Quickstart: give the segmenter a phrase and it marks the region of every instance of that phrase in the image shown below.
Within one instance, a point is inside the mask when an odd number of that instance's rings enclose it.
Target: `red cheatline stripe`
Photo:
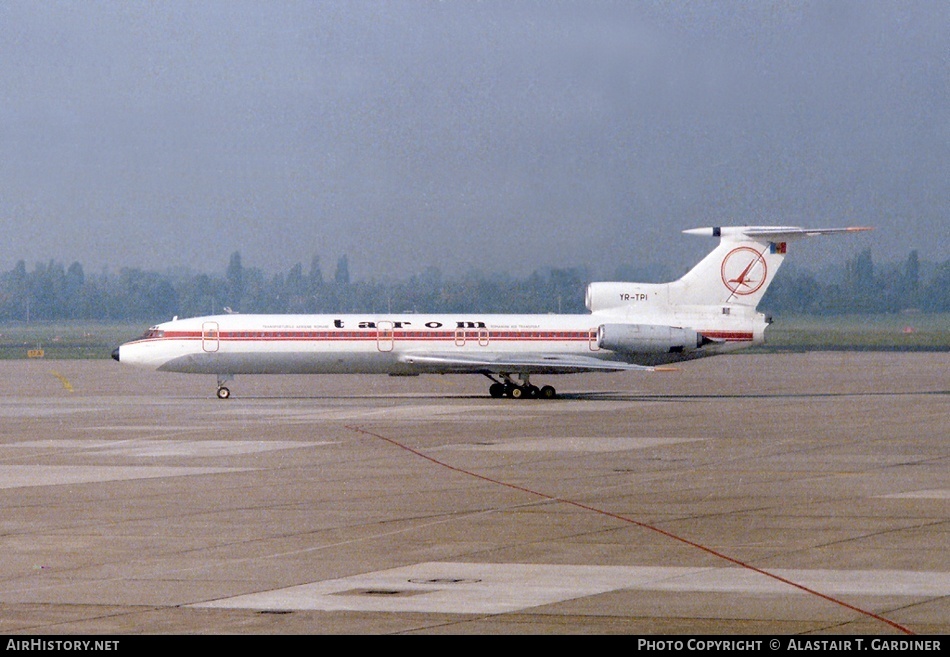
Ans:
[[[357,426],[345,426],[348,430],[382,440],[423,459],[450,470],[488,482],[549,500],[569,505],[599,514],[652,531],[705,552],[733,564],[757,573],[860,614],[884,623],[906,634],[914,634],[911,630],[886,618],[782,577],[657,527],[614,513],[571,500],[553,496],[518,485],[491,478],[447,463],[434,458],[395,440]]]
[[[144,338],[136,341],[191,340],[211,340],[252,342],[297,341],[320,342],[396,340],[401,342],[422,341],[459,341],[474,342],[480,340],[495,342],[511,341],[526,342],[589,342],[595,338],[590,333],[577,331],[492,331],[485,335],[469,331],[463,336],[453,331],[426,331],[378,333],[374,328],[357,331],[343,330],[329,331],[233,331],[204,335],[199,331],[170,331],[159,337]],[[700,334],[709,338],[727,341],[752,341],[754,337],[752,332],[701,330]]]
[[[203,335],[199,332],[167,332],[164,336],[156,338],[145,338],[140,341],[189,340],[258,341],[340,341],[344,340],[367,341],[375,341],[379,339],[404,341],[433,340],[460,340],[464,337],[453,332],[414,332],[410,334],[397,333],[393,334],[379,334],[370,328],[364,331],[310,332],[276,332],[244,331],[221,333],[217,335]],[[588,333],[568,332],[493,332],[486,337],[471,332],[465,334],[464,340],[473,342],[486,339],[493,341],[562,341],[587,342],[592,339]]]

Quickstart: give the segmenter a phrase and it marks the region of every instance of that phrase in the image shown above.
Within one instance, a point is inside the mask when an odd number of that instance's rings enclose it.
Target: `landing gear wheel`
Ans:
[[[523,388],[516,386],[511,386],[507,392],[508,396],[513,399],[519,399],[525,397],[525,392]]]
[[[504,384],[495,382],[489,388],[489,393],[491,397],[495,398],[499,398],[505,395],[505,388]]]
[[[217,389],[217,397],[220,399],[228,399],[230,396],[230,390],[226,387],[222,386]]]
[[[545,385],[540,389],[539,393],[539,397],[543,399],[554,399],[556,396],[556,391],[554,387],[549,385]]]
[[[540,393],[540,389],[536,386],[532,385],[525,386],[525,396],[533,399],[539,397]]]

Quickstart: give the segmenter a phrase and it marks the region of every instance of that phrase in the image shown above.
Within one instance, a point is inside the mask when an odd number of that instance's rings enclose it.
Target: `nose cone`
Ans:
[[[116,348],[112,353],[111,356],[115,361],[119,362],[120,360],[120,348]]]

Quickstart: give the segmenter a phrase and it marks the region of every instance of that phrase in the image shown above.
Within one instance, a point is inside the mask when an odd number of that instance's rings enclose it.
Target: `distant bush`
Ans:
[[[137,321],[156,322],[177,315],[181,317],[221,313],[225,307],[242,312],[281,313],[360,312],[455,312],[584,313],[584,289],[591,276],[584,268],[565,268],[537,271],[523,279],[474,272],[450,279],[431,266],[405,280],[351,281],[347,257],[340,257],[333,279],[324,280],[318,258],[314,258],[308,272],[299,263],[286,272],[268,276],[260,269],[243,267],[239,253],[232,254],[224,274],[162,274],[129,267],[114,273],[86,274],[79,262],[66,267],[55,261],[38,264],[30,272],[21,259],[11,271],[0,273],[0,321],[48,321],[52,320]],[[808,271],[783,271],[778,275],[760,304],[766,312],[829,315],[856,313],[893,313],[910,310],[934,313],[950,312],[950,260],[938,265],[918,262],[916,250],[903,263],[876,267],[868,250],[848,262],[841,280],[831,280]]]

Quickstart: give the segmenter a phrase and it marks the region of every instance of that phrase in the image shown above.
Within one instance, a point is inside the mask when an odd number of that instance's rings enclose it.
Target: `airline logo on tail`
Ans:
[[[752,294],[759,290],[767,280],[768,268],[763,254],[750,247],[743,246],[732,250],[723,258],[721,269],[721,276],[723,284],[733,293],[739,295],[747,295]]]

